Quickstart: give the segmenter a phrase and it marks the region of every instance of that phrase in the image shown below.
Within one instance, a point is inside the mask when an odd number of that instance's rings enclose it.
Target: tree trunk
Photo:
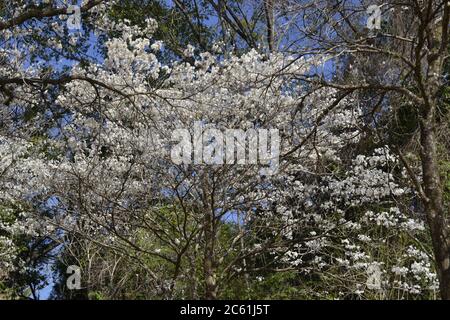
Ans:
[[[273,0],[264,0],[264,7],[266,19],[267,29],[267,40],[270,53],[271,52],[275,51],[274,42],[274,15]]]
[[[204,239],[205,243],[204,256],[204,267],[205,289],[205,300],[215,300],[217,297],[217,287],[215,269],[215,240],[214,213],[207,209],[205,210],[204,223]]]
[[[436,265],[440,286],[441,299],[450,300],[450,250],[449,227],[447,222],[445,208],[443,202],[443,191],[439,171],[439,167],[437,149],[437,143],[435,135],[435,116],[436,104],[432,104],[426,107],[423,107],[424,111],[422,114],[421,125],[421,160],[422,164],[424,192],[427,198],[424,203],[427,220],[430,229],[434,254],[435,255]]]

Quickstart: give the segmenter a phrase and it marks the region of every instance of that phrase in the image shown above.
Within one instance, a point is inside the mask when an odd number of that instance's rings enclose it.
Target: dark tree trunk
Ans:
[[[213,300],[217,298],[217,286],[215,274],[214,248],[215,236],[214,228],[213,224],[213,220],[210,213],[205,213],[204,238],[205,242],[204,259],[204,266],[205,288],[205,300]]]
[[[273,0],[265,0],[264,3],[264,7],[266,19],[267,31],[267,40],[270,53],[271,52],[275,51],[275,47],[274,42],[275,44],[274,35],[274,15]]]
[[[430,229],[434,254],[436,262],[436,267],[439,279],[441,298],[446,300],[450,300],[450,249],[449,228],[443,200],[443,190],[440,176],[437,149],[437,143],[435,135],[435,104],[424,108],[425,110],[422,115],[421,126],[421,158],[423,174],[423,180],[424,192],[427,198],[424,203],[427,220]]]

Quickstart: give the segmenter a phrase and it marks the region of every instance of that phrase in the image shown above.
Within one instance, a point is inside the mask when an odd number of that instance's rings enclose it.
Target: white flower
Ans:
[[[151,49],[154,51],[160,51],[162,47],[162,41],[156,41],[151,45]]]

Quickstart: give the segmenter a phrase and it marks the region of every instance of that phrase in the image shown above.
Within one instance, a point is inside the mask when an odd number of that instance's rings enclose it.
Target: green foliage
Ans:
[[[264,276],[255,278],[252,282],[251,288],[249,296],[253,299],[275,299],[273,300],[282,299],[305,299],[309,297],[305,292],[305,287],[307,287],[307,283],[304,283],[295,271],[288,272],[282,272],[268,273]]]

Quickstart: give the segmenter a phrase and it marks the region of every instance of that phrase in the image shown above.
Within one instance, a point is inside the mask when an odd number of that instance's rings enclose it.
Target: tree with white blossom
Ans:
[[[19,259],[16,237],[25,236],[30,243],[46,243],[49,252],[59,247],[60,260],[82,267],[86,291],[104,290],[96,275],[117,284],[105,291],[112,298],[120,297],[118,288],[128,281],[137,290],[144,290],[147,298],[218,298],[227,296],[235,279],[241,279],[247,296],[277,273],[294,273],[296,281],[306,281],[312,285],[296,289],[296,297],[345,298],[398,298],[435,297],[440,288],[441,298],[448,298],[445,240],[435,235],[446,230],[441,186],[433,167],[437,158],[422,153],[422,169],[383,133],[392,127],[391,114],[395,114],[400,94],[422,104],[422,148],[435,148],[428,124],[434,121],[435,99],[394,83],[393,75],[390,83],[362,80],[365,60],[358,53],[369,51],[396,57],[388,62],[394,75],[397,56],[386,48],[376,49],[348,39],[343,50],[330,38],[303,52],[276,52],[273,32],[267,32],[268,51],[254,48],[243,54],[229,53],[223,41],[212,45],[209,53],[191,45],[170,63],[159,58],[166,44],[151,37],[159,27],[156,20],[147,17],[143,26],[113,17],[109,10],[116,2],[88,1],[80,7],[91,34],[65,36],[65,21],[57,18],[65,11],[55,6],[26,6],[13,17],[1,20],[0,72],[1,115],[0,124],[0,254],[1,276],[34,267]],[[198,136],[203,149],[217,156],[218,135],[201,137],[202,133],[231,130],[250,133],[273,129],[280,138],[275,160],[263,159],[261,137],[248,135],[242,148],[245,161],[195,162],[195,156],[205,160],[206,154],[192,154],[194,161],[173,161],[174,146],[184,147],[183,141],[173,140],[178,129],[188,133],[187,151]],[[346,55],[361,69],[350,69],[342,79],[325,77],[331,63]],[[364,92],[383,95],[376,106],[364,100]],[[98,47],[97,56],[89,56],[89,37],[95,37]],[[51,59],[70,60],[61,70],[53,70]],[[437,11],[448,21],[448,3]],[[259,147],[256,162],[249,161],[254,146]],[[278,25],[270,18],[266,24],[270,30]],[[275,164],[277,169],[267,175],[267,169]],[[138,271],[135,277],[126,268]],[[50,20],[43,26],[38,19]],[[426,232],[431,227],[431,242]],[[417,27],[421,33],[424,19]]]

